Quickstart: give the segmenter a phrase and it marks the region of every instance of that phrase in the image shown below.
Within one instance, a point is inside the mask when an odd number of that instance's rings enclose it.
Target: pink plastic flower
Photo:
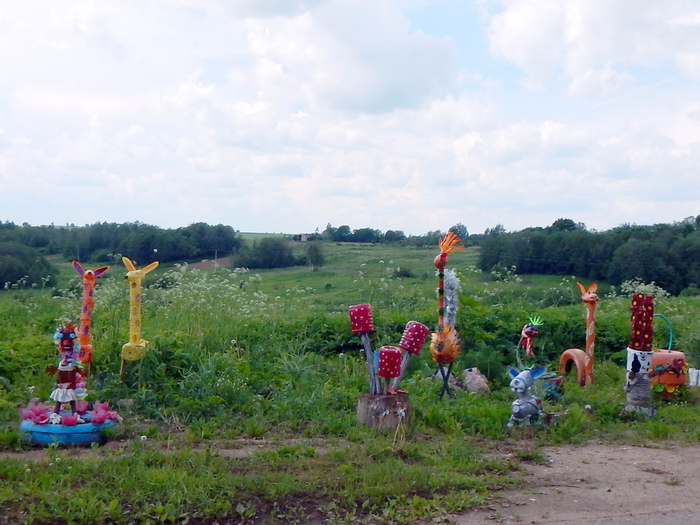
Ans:
[[[94,404],[94,410],[101,410],[108,411],[109,409],[109,402],[105,402],[95,401]]]
[[[31,421],[36,424],[46,424],[48,421],[47,407],[42,403],[37,400],[31,400],[26,408],[19,410],[21,417]]]
[[[73,426],[77,424],[78,419],[78,415],[76,414],[67,414],[62,416],[62,424],[65,426]]]
[[[119,422],[123,420],[123,418],[115,411],[108,411],[107,414],[108,419]]]
[[[94,424],[102,424],[107,419],[107,415],[108,415],[107,411],[100,409],[96,409],[98,410],[93,410],[90,414],[91,416],[90,421]]]

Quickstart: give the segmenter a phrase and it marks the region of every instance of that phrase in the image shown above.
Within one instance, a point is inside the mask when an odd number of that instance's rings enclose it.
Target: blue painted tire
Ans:
[[[95,424],[88,422],[71,426],[67,426],[58,424],[48,424],[40,425],[28,420],[24,420],[20,425],[20,433],[24,441],[33,445],[42,446],[48,446],[55,443],[61,446],[86,446],[95,443],[101,443],[105,440],[101,430],[107,428],[112,428],[116,424],[111,420],[107,420],[103,423],[99,424]]]

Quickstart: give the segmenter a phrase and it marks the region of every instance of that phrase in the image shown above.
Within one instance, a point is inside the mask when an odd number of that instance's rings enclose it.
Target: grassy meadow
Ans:
[[[51,337],[58,322],[79,321],[81,282],[67,262],[61,263],[57,289],[16,289],[0,292],[0,507],[7,523],[309,523],[417,523],[479,505],[503,489],[523,482],[518,474],[522,462],[541,460],[539,446],[599,439],[641,444],[666,442],[697,443],[700,439],[698,396],[688,389],[671,402],[660,401],[656,418],[646,420],[622,416],[623,353],[629,338],[629,299],[624,291],[601,284],[597,309],[596,384],[583,389],[568,381],[562,398],[545,402],[545,411],[559,414],[556,425],[533,432],[506,429],[512,398],[505,367],[517,364],[516,347],[522,325],[536,314],[545,320],[534,343],[536,358],[525,364],[545,364],[553,372],[562,350],[585,344],[585,310],[573,276],[519,276],[513,267],[485,273],[476,269],[478,253],[473,248],[450,255],[450,265],[462,280],[457,325],[463,347],[454,371],[476,366],[490,378],[490,394],[469,394],[457,389],[454,398],[438,399],[440,387],[427,348],[411,362],[401,386],[410,393],[411,423],[386,434],[355,425],[357,398],[369,388],[359,337],[351,333],[347,306],[369,301],[374,313],[373,347],[398,343],[406,322],[416,319],[434,329],[437,318],[435,248],[322,243],[326,263],[316,271],[306,268],[254,271],[220,267],[201,271],[185,264],[160,267],[144,279],[142,336],[151,343],[142,360],[126,365],[123,381],[119,381],[120,351],[129,336],[128,288],[121,262],[97,281],[92,327],[95,361],[88,382],[89,400],[108,401],[124,418],[103,448],[30,450],[20,441],[18,409],[34,396],[46,400],[54,385],[43,369],[58,359]],[[700,367],[700,298],[658,297],[655,309],[673,325],[673,348],[686,351],[691,366]],[[666,348],[671,335],[667,324],[658,322],[654,344]]]

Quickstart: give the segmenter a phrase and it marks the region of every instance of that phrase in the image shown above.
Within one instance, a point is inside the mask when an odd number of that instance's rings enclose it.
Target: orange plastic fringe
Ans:
[[[459,353],[460,347],[459,338],[456,330],[449,326],[445,326],[442,331],[436,332],[432,334],[432,339],[430,349],[431,354],[434,361],[444,365],[453,362]]]
[[[447,253],[466,248],[462,245],[458,245],[460,238],[453,232],[447,232],[441,239],[439,243],[439,247],[442,253]]]

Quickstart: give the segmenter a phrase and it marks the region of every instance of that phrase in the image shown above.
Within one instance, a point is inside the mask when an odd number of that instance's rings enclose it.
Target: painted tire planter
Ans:
[[[101,431],[106,428],[112,428],[116,426],[112,420],[107,420],[103,423],[95,424],[88,422],[70,426],[59,424],[36,424],[29,420],[24,420],[20,425],[20,432],[24,441],[33,445],[40,446],[48,446],[55,443],[61,446],[87,446],[93,443],[102,443],[105,439]]]

